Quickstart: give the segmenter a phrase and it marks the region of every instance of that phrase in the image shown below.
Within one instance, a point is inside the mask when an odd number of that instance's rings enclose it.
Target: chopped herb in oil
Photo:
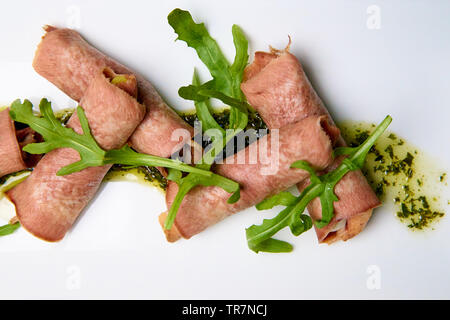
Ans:
[[[436,174],[435,171],[428,169],[436,167],[423,163],[428,161],[423,154],[418,152],[415,148],[393,133],[386,133],[376,143],[369,152],[363,172],[377,195],[382,201],[392,201],[396,209],[397,217],[412,230],[420,230],[429,228],[440,218],[444,216],[444,211],[440,202],[440,194],[443,190],[435,190],[437,178],[432,178],[438,176],[439,181],[445,181],[446,173]],[[373,130],[373,124],[346,122],[340,126],[344,139],[352,146],[358,146]]]
[[[161,173],[157,168],[153,167],[144,166],[136,167],[130,167],[119,165],[114,165],[110,170],[106,176],[104,181],[135,181],[143,183],[152,185],[158,188],[163,191],[165,191],[167,187],[167,180]],[[132,179],[128,178],[130,174],[134,178]]]
[[[56,119],[60,121],[62,124],[66,124],[72,115],[74,111],[74,109],[72,108],[64,109],[57,112],[55,114]]]

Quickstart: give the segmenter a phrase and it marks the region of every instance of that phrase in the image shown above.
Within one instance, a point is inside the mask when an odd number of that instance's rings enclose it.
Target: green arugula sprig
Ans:
[[[28,177],[31,173],[31,171],[27,169],[7,175],[2,178],[0,182],[0,201],[6,196],[4,194],[15,186],[20,183]],[[17,223],[0,226],[0,236],[4,236],[12,234],[14,231],[20,227],[20,223],[18,221]]]
[[[188,46],[195,49],[200,59],[206,66],[210,72],[213,79],[203,85],[203,88],[215,91],[226,95],[240,101],[245,101],[245,97],[240,88],[244,70],[248,61],[248,42],[242,30],[237,25],[233,25],[232,29],[233,41],[236,52],[234,62],[230,65],[217,43],[210,35],[203,23],[196,24],[189,12],[179,9],[174,9],[168,16],[168,21],[178,36],[177,40],[185,41]],[[231,106],[229,127],[232,129],[243,129],[247,126],[248,118],[247,113]]]
[[[266,199],[255,207],[259,210],[263,210],[272,208],[277,205],[287,206],[277,216],[271,219],[264,219],[262,225],[253,225],[246,230],[246,235],[249,248],[257,253],[261,251],[266,252],[289,252],[293,249],[292,245],[287,242],[271,238],[280,230],[288,226],[295,237],[313,227],[311,218],[303,213],[309,203],[318,196],[320,200],[322,209],[322,219],[314,222],[319,229],[327,226],[334,216],[334,208],[333,203],[339,200],[334,192],[334,188],[346,173],[362,168],[366,157],[369,151],[376,141],[386,129],[392,121],[391,117],[387,116],[369,137],[366,141],[359,146],[354,148],[349,147],[337,148],[334,152],[335,156],[343,155],[347,156],[335,170],[321,176],[318,176],[308,163],[300,160],[293,163],[290,167],[306,170],[310,175],[310,185],[297,197],[286,191],[280,193]]]
[[[56,175],[67,175],[84,169],[89,167],[106,165],[107,164],[117,164],[133,166],[156,166],[170,168],[185,172],[195,173],[197,175],[209,179],[218,185],[230,190],[230,185],[236,188],[237,183],[233,181],[220,176],[210,171],[188,165],[178,160],[173,160],[136,152],[128,146],[107,151],[103,150],[97,143],[90,130],[87,118],[81,106],[77,107],[77,113],[83,132],[82,134],[76,133],[73,129],[63,126],[56,118],[52,110],[50,102],[46,99],[42,99],[39,106],[42,117],[35,115],[32,110],[32,105],[30,101],[26,100],[22,103],[18,100],[14,101],[11,106],[10,111],[11,118],[15,121],[27,124],[42,136],[45,141],[40,143],[34,143],[26,145],[23,150],[29,153],[34,154],[47,153],[57,148],[71,148],[77,151],[81,155],[79,161],[61,168]]]
[[[7,225],[0,226],[0,236],[4,236],[12,234],[12,233],[20,227],[20,223],[18,222],[17,222],[13,224],[5,224]]]
[[[170,230],[176,217],[177,212],[185,195],[196,186],[219,186],[226,191],[232,194],[228,199],[228,203],[234,203],[240,199],[240,193],[239,184],[233,181],[218,175],[214,175],[213,177],[209,178],[192,173],[184,177],[181,176],[181,172],[177,170],[169,170],[169,174],[168,179],[177,183],[179,188],[170,208],[164,226],[165,229]]]
[[[247,126],[248,122],[248,111],[251,107],[246,101],[242,101],[235,98],[229,96],[219,91],[213,89],[209,89],[207,84],[199,86],[191,85],[180,88],[178,92],[181,97],[187,100],[191,100],[197,103],[203,103],[208,102],[210,98],[214,98],[219,100],[231,107],[230,115],[230,122],[229,127],[235,130],[235,134],[243,129]],[[204,113],[211,111],[204,109],[199,114],[199,119],[201,117],[205,118]],[[233,112],[238,115],[233,125],[231,117]]]
[[[198,75],[194,69],[192,85],[180,88],[178,93],[182,98],[194,101],[198,119],[202,122],[202,130],[217,129],[222,135],[222,139],[213,140],[210,148],[203,156],[200,162],[195,167],[209,171],[218,153],[222,151],[230,140],[247,126],[249,105],[245,102],[245,98],[240,88],[245,67],[248,61],[248,43],[241,29],[234,24],[232,28],[233,40],[236,51],[235,60],[231,66],[217,43],[209,34],[203,23],[196,25],[189,12],[179,9],[175,9],[168,15],[168,21],[178,35],[178,39],[186,42],[188,46],[195,49],[200,59],[209,70],[213,79],[201,85]],[[173,201],[164,225],[165,229],[170,230],[183,199],[188,192],[197,186],[206,186],[217,185],[222,177],[216,176],[212,179],[199,176],[193,172],[183,177],[180,171],[170,169],[168,179],[178,183],[178,192]],[[211,115],[210,98],[218,99],[231,107],[228,127],[233,130],[224,131]],[[223,182],[221,185],[223,189],[232,194],[228,199],[228,203],[234,203],[240,199],[239,185]]]
[[[175,220],[179,208],[184,198],[188,192],[197,186],[207,186],[218,185],[219,181],[214,180],[225,179],[217,174],[214,179],[206,178],[191,172],[184,178],[179,170],[170,169],[167,179],[173,181],[178,184],[178,191],[169,209],[167,217],[165,221],[164,227],[167,231],[171,229]],[[221,152],[226,145],[234,136],[239,130],[224,131],[211,116],[212,122],[209,116],[208,100],[204,99],[192,99],[195,103],[197,114],[199,118],[203,117],[206,121],[202,123],[202,131],[205,132],[210,129],[217,129],[222,135],[223,139],[213,140],[209,150],[203,156],[201,160],[195,167],[205,170],[210,170],[218,153]],[[238,184],[222,183],[222,188],[226,191],[232,194],[227,201],[229,203],[234,203],[238,201],[240,197],[240,190]],[[198,79],[194,73],[193,84],[198,83]],[[225,97],[235,101],[236,104],[241,102],[229,97]]]
[[[99,166],[103,164],[103,159],[105,155],[105,151],[100,148],[88,129],[86,131],[87,121],[85,117],[80,117],[80,122],[83,129],[84,135],[79,135],[69,128],[63,126],[56,118],[53,113],[50,102],[46,99],[41,99],[39,107],[42,117],[36,116],[33,112],[31,101],[25,100],[23,103],[18,99],[12,103],[10,110],[10,116],[14,121],[27,124],[42,136],[45,141],[41,143],[34,143],[26,145],[23,150],[32,154],[42,154],[47,153],[57,148],[72,148],[77,150],[80,154],[81,160],[63,168],[58,171],[58,175],[64,175],[78,171],[91,166]]]
[[[224,137],[225,135],[225,131],[217,122],[212,115],[212,107],[208,99],[199,99],[197,100],[193,99],[189,99],[194,101],[195,108],[196,110],[196,114],[200,122],[201,122],[203,131],[208,131],[206,130],[214,129],[219,130]],[[195,68],[192,80],[192,85],[196,87],[200,86],[201,84],[198,73]],[[181,97],[180,91],[183,88],[180,88],[179,93]],[[201,95],[200,98],[204,98]]]

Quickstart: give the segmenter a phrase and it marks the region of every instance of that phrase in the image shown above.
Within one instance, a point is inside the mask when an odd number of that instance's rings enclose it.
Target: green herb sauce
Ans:
[[[217,123],[224,129],[228,129],[230,110],[226,108],[218,109],[213,110],[212,114]],[[258,113],[254,112],[249,112],[248,118],[248,122],[246,130],[252,129],[257,130],[263,129],[267,129],[267,127],[262,119]],[[194,109],[194,111],[182,113],[180,112],[179,114],[181,118],[192,126],[194,126],[194,122],[198,120]]]
[[[60,121],[61,123],[65,125],[68,121],[74,112],[76,110],[72,108],[66,108],[68,109],[64,109],[57,111],[55,111],[55,115],[56,119]]]
[[[124,181],[137,182],[141,184],[153,186],[164,192],[167,187],[167,181],[157,168],[148,166],[130,167],[119,165],[114,165],[109,171],[105,177],[103,181]]]
[[[447,186],[446,175],[432,160],[417,148],[393,133],[386,133],[374,144],[367,157],[363,172],[379,198],[384,202],[392,202],[395,208],[396,216],[412,230],[420,230],[433,228],[436,222],[444,216],[444,210],[445,202],[442,198]],[[352,146],[356,146],[362,143],[374,129],[376,125],[348,121],[339,125],[344,139]]]
[[[249,112],[248,117],[248,122],[244,132],[238,133],[235,137],[233,142],[237,142],[241,134],[245,135],[244,140],[245,144],[239,147],[242,149],[250,144],[250,141],[255,141],[267,134],[268,130],[264,122],[261,118],[259,114],[255,112]],[[213,109],[212,114],[217,123],[224,129],[230,129],[228,128],[230,113],[230,109],[226,108],[219,109]],[[195,122],[198,121],[195,110],[191,112],[179,113],[181,118],[189,124],[194,127]],[[237,143],[235,143],[234,148],[234,154],[240,150]],[[206,148],[211,141],[203,141],[203,148]],[[225,153],[223,156],[226,157]]]
[[[2,186],[7,182],[7,180],[13,177],[16,177],[23,174],[24,173],[30,171],[32,171],[32,169],[27,169],[23,170],[16,172],[5,175],[2,177],[0,177],[0,190],[2,190]]]

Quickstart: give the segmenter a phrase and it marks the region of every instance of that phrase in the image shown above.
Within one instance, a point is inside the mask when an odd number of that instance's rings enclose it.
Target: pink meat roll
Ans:
[[[128,68],[105,55],[89,44],[76,31],[69,29],[61,29],[50,26],[45,27],[46,32],[36,52],[33,64],[34,69],[42,76],[51,82],[73,99],[80,101],[98,69],[109,67],[116,73],[129,74],[137,74]],[[149,110],[144,119],[130,138],[130,145],[136,150],[140,152],[163,157],[168,157],[179,150],[180,142],[171,140],[172,132],[177,129],[186,129],[186,138],[193,135],[193,129],[184,121],[164,102],[152,85],[140,75],[136,75],[139,92],[138,101],[142,102]]]
[[[24,161],[21,148],[17,139],[14,121],[10,118],[9,113],[9,108],[8,108],[0,112],[0,177],[8,174],[26,169],[28,167]]]
[[[283,127],[309,117],[320,115],[326,115],[331,123],[331,117],[321,100],[311,85],[298,59],[286,50],[280,52],[273,49],[271,53],[261,52],[256,52],[254,62],[246,68],[244,79],[241,87],[249,102],[258,112],[270,129]],[[340,240],[347,240],[359,234],[365,227],[372,214],[373,209],[381,204],[365,178],[359,170],[347,174],[335,187],[335,192],[339,199],[334,205],[335,211],[335,216],[328,226],[316,230],[319,242],[331,243]],[[308,207],[308,211],[313,219],[317,220],[321,218],[321,207],[319,199],[315,199]],[[327,170],[332,170],[338,166],[342,158],[338,158]],[[342,146],[346,144],[340,136],[338,144]],[[304,182],[298,185],[301,190],[308,184]]]
[[[0,112],[0,177],[4,176],[8,174],[34,167],[41,158],[41,155],[32,155],[27,153],[22,150],[27,144],[40,141],[41,139],[40,135],[35,132],[31,128],[27,127],[23,129],[16,130],[14,122],[9,115],[9,108],[8,108]]]
[[[93,167],[65,176],[56,176],[57,171],[67,165],[80,160],[79,154],[75,150],[68,148],[60,148],[52,151],[45,155],[28,178],[6,194],[15,205],[17,217],[24,228],[37,237],[47,241],[57,241],[62,239],[79,215],[96,193],[105,175],[111,166]],[[137,102],[136,98],[129,94],[137,91],[136,77],[129,75],[123,75],[127,80],[118,87],[111,83],[112,70],[107,70],[103,72],[99,71],[93,78],[80,103],[84,109],[93,135],[101,147],[106,150],[118,148],[124,145],[144,117],[145,113],[145,107]],[[79,133],[83,132],[76,112],[69,120],[67,125]],[[133,89],[125,91],[121,88],[129,88]]]
[[[265,136],[234,155],[224,160],[224,164],[219,164],[214,167],[215,172],[239,183],[241,187],[241,199],[233,204],[226,203],[230,194],[219,187],[197,187],[191,190],[184,198],[177,214],[174,225],[171,230],[165,231],[168,241],[174,241],[181,237],[189,238],[233,214],[257,204],[266,198],[292,186],[308,177],[308,173],[305,170],[290,168],[291,164],[298,160],[308,161],[316,170],[322,170],[332,163],[332,156],[333,144],[340,134],[338,129],[328,122],[327,116],[311,117],[293,124],[285,126],[279,130],[278,148],[272,149],[271,133]],[[167,206],[170,207],[178,190],[177,183],[170,183],[166,195]],[[269,163],[278,165],[274,167],[272,172],[264,171]],[[261,157],[259,153],[262,148],[267,148],[267,158]],[[163,224],[167,213],[163,213],[160,217],[160,223]],[[251,155],[258,155],[254,161],[250,161]]]

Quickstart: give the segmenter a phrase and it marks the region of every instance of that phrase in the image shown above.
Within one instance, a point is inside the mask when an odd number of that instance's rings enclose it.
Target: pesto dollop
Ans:
[[[75,110],[74,108],[68,108],[66,109],[60,110],[56,112],[55,113],[55,118],[65,125],[73,114]]]
[[[103,181],[124,181],[137,182],[146,185],[154,186],[164,192],[166,190],[168,181],[161,173],[157,168],[148,166],[130,167],[119,165],[114,165],[108,172]]]
[[[224,129],[228,129],[230,110],[225,108],[217,109],[213,110],[212,114],[217,123]],[[267,129],[266,125],[258,113],[254,112],[249,112],[248,117],[248,122],[246,130],[252,129],[257,130],[263,129]],[[191,112],[179,113],[181,118],[192,126],[194,126],[195,121],[198,121],[198,118],[194,110]]]
[[[396,216],[412,230],[420,230],[432,228],[438,220],[444,216],[444,205],[442,197],[443,188],[447,186],[446,179],[446,174],[435,165],[432,160],[417,148],[393,133],[386,133],[374,144],[367,157],[363,172],[379,198],[384,202],[392,202],[395,208]],[[342,135],[349,145],[356,146],[360,144],[368,137],[375,127],[373,124],[350,122],[340,124]]]

